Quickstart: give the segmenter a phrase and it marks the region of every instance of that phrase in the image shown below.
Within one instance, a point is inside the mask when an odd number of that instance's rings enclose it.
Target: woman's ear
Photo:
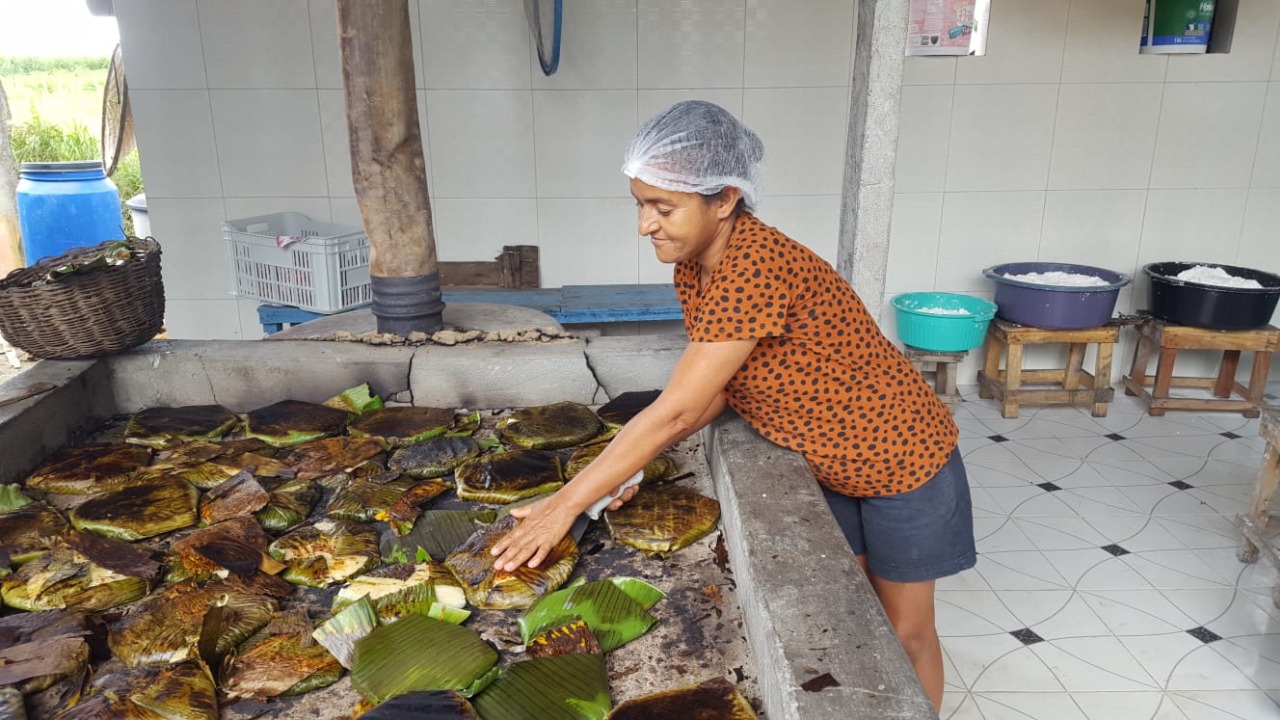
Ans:
[[[726,186],[715,196],[716,206],[716,217],[721,220],[726,219],[732,216],[738,206],[741,195],[739,188],[732,186]]]

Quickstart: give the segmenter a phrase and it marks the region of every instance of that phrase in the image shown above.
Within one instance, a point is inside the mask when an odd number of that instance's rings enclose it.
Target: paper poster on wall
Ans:
[[[1141,39],[1140,52],[1146,54],[1206,53],[1209,46],[1215,10],[1215,0],[1147,0]]]
[[[905,53],[909,56],[932,56],[981,55],[985,53],[987,20],[989,16],[990,0],[910,0]]]

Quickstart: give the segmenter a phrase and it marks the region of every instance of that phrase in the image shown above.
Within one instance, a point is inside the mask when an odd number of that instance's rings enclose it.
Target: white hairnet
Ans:
[[[666,190],[712,195],[729,185],[740,189],[746,209],[754,210],[762,194],[764,147],[758,136],[719,105],[703,101],[684,101],[676,104],[645,122],[634,135],[626,151],[622,171],[626,176]]]

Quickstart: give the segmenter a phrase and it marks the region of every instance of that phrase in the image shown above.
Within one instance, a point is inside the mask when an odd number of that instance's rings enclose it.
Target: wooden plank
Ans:
[[[1157,326],[1162,337],[1160,343],[1164,348],[1239,350],[1270,352],[1275,351],[1280,343],[1280,330],[1270,326],[1260,329],[1240,331],[1220,331],[1182,326],[1165,325]]]
[[[469,261],[439,262],[440,281],[442,286],[451,287],[480,288],[486,287],[493,288],[505,287],[498,262]]]
[[[1233,387],[1241,353],[1237,350],[1224,351],[1217,379],[1213,386],[1213,394],[1218,397],[1229,397]]]
[[[1005,338],[1026,344],[1085,343],[1118,342],[1120,325],[1106,325],[1095,328],[1081,329],[1050,329],[1016,325],[997,318],[991,324],[997,333]]]
[[[645,284],[641,285],[572,285],[563,287],[562,300],[557,319],[564,323],[581,323],[635,321],[678,320],[684,318],[672,284]]]
[[[55,389],[57,385],[47,382],[34,382],[30,383],[21,384],[11,389],[0,391],[0,407],[8,406]]]

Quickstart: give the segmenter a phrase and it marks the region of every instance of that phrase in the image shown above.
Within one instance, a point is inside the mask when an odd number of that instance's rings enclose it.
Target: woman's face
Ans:
[[[632,178],[630,182],[631,191],[636,200],[638,212],[638,231],[640,235],[649,237],[659,261],[669,263],[701,258],[715,241],[726,220],[731,218],[737,199],[737,193],[726,193],[708,198],[699,194],[665,190]]]

